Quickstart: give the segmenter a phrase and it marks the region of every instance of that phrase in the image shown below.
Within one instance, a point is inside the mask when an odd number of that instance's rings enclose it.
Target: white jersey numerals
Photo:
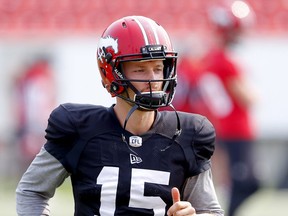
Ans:
[[[103,168],[98,177],[96,183],[102,185],[101,195],[100,202],[101,200],[100,215],[106,216],[110,215],[114,215],[116,200],[116,195],[118,183],[118,178],[119,168],[115,167],[103,167]]]
[[[129,207],[140,208],[153,209],[155,216],[161,216],[165,215],[165,209],[166,205],[164,201],[159,197],[151,196],[144,196],[144,189],[145,183],[152,183],[165,185],[169,184],[170,173],[168,172],[159,171],[143,169],[132,168],[130,195]],[[101,216],[109,216],[114,215],[115,211],[117,188],[118,185],[119,169],[118,167],[104,167],[98,177],[96,183],[102,185],[101,195],[100,202],[101,200],[100,213]]]

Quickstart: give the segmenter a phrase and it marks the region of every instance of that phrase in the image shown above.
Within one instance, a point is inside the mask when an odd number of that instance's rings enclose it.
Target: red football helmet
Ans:
[[[97,60],[99,69],[102,79],[103,86],[108,90],[112,97],[116,96],[133,103],[144,109],[155,109],[170,105],[174,96],[176,83],[176,67],[177,53],[173,50],[171,42],[167,33],[162,26],[150,19],[142,16],[127,16],[112,23],[103,33],[99,41],[97,52]],[[133,80],[133,82],[147,82],[149,83],[163,81],[162,91],[143,93],[139,92],[131,83],[132,80],[126,79],[125,73],[122,69],[122,62],[129,61],[154,60],[152,59],[163,59],[164,65],[164,80]],[[126,91],[128,87],[136,93],[134,99],[129,98],[127,95],[122,93]]]
[[[215,5],[208,9],[208,18],[212,25],[222,38],[228,42],[232,43],[237,41],[238,37],[243,31],[248,29],[248,28],[253,22],[253,15],[251,7],[245,1],[237,0],[227,5]]]

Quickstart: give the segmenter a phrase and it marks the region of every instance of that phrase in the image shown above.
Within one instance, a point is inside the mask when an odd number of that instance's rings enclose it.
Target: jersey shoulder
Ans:
[[[181,146],[189,164],[191,172],[191,176],[192,175],[198,174],[210,168],[210,159],[214,152],[215,148],[215,130],[211,122],[204,116],[197,114],[182,112],[177,111],[179,117],[181,128],[181,134],[175,139]],[[175,113],[165,111],[164,115],[165,115],[164,125],[166,125],[166,130],[175,130],[176,121],[177,122]],[[171,124],[174,120],[175,124]]]
[[[92,128],[95,134],[95,129],[104,129],[111,125],[110,123],[113,119],[111,113],[111,109],[106,107],[96,105],[84,104],[78,104],[66,103],[59,106],[54,110],[52,112],[48,120],[48,127],[46,131],[49,135],[50,130],[49,129],[53,128],[52,132],[58,132],[63,135],[75,135],[75,133],[88,135]],[[101,127],[96,127],[99,126],[101,121]],[[109,124],[107,127],[106,124]]]
[[[71,171],[71,167],[75,167],[75,165],[67,164],[67,161],[76,161],[79,156],[84,148],[87,142],[91,137],[101,133],[103,133],[107,130],[111,130],[115,125],[115,121],[112,110],[112,107],[108,108],[102,106],[83,104],[76,104],[69,103],[65,104],[62,104],[53,110],[48,120],[48,124],[45,137],[47,141],[44,146],[47,151],[61,162],[68,171]],[[73,158],[73,160],[68,160],[69,158]]]
[[[197,174],[201,173],[207,170],[212,166],[210,160],[214,152],[215,148],[215,136],[216,138],[215,130],[211,122],[204,116],[197,114],[187,113],[179,113],[179,117],[182,123],[182,133],[178,139],[186,143],[185,148],[185,153],[187,158],[189,158],[191,154],[195,155],[196,164],[194,172]],[[188,139],[191,142],[187,142]]]
[[[160,124],[160,130],[164,132],[167,131],[174,131],[177,125],[177,116],[178,115],[182,132],[185,135],[190,135],[191,139],[196,140],[198,141],[196,142],[201,142],[214,141],[215,137],[215,131],[214,127],[210,121],[204,116],[199,114],[177,111],[177,115],[173,111],[163,111],[159,113],[161,113]]]

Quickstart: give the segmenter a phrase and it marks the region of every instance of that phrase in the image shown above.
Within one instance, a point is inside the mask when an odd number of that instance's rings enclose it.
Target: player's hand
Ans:
[[[194,208],[192,207],[190,202],[184,201],[180,201],[180,195],[179,191],[175,186],[171,191],[173,201],[173,205],[168,209],[167,215],[170,216],[196,216],[196,212]]]

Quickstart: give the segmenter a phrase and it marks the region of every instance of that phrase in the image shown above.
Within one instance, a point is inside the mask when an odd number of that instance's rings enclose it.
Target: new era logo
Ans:
[[[139,157],[133,154],[130,154],[130,160],[131,164],[140,163],[142,162],[142,159]]]

